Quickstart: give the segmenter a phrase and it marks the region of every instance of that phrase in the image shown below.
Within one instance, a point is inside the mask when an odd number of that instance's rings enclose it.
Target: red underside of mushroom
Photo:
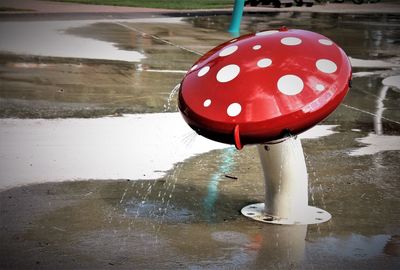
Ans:
[[[179,93],[179,108],[185,120],[198,134],[223,143],[235,144],[238,149],[245,144],[258,144],[281,138],[289,133],[295,135],[307,130],[328,116],[342,101],[348,90],[351,77],[351,68],[347,55],[334,42],[319,34],[310,31],[282,29],[266,31],[248,35],[223,43],[202,56],[188,72],[182,81]]]

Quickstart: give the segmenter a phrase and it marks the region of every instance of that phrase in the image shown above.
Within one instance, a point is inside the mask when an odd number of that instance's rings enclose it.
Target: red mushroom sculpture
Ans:
[[[289,135],[296,135],[310,128],[328,116],[340,103],[348,91],[351,77],[351,65],[344,51],[328,38],[313,32],[282,27],[278,30],[270,30],[242,36],[219,45],[200,58],[187,73],[181,83],[178,104],[184,119],[197,133],[213,140],[234,145],[240,150],[245,144],[264,144],[259,148],[264,167],[267,158],[262,155],[269,155],[274,144],[270,143],[285,138]],[[262,219],[271,220],[286,224],[299,223],[311,223],[299,221],[297,216],[286,222],[281,220],[293,214],[272,210],[268,199]],[[267,197],[271,195],[271,187],[266,183]],[[264,171],[266,178],[273,178],[270,172]],[[279,143],[280,152],[284,151],[284,143]],[[257,212],[249,216],[258,216]],[[282,154],[275,153],[278,157]],[[263,145],[269,144],[269,148]]]

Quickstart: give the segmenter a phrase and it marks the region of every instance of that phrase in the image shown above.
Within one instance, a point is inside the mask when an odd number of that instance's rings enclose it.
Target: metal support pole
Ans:
[[[229,33],[236,37],[240,35],[240,25],[244,7],[244,4],[245,0],[235,0],[234,5],[231,21],[229,28]]]
[[[263,222],[279,224],[312,224],[324,222],[330,219],[331,215],[327,212],[318,208],[308,206],[308,176],[302,146],[299,138],[290,137],[280,142],[273,142],[258,146],[258,149],[264,173],[265,189],[265,204],[261,203],[247,206],[241,210],[244,215]]]

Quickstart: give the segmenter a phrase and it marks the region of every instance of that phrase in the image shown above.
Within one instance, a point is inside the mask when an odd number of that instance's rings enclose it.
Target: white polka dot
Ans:
[[[240,71],[240,67],[234,64],[231,64],[224,67],[219,70],[216,76],[217,80],[222,83],[228,82],[232,80],[237,77]]]
[[[252,47],[254,51],[255,50],[259,50],[261,47],[261,45],[256,45]]]
[[[304,84],[301,78],[295,75],[284,75],[279,79],[277,84],[278,90],[284,94],[289,95],[295,95],[299,93],[303,90],[304,86]]]
[[[337,69],[337,68],[336,64],[332,61],[327,59],[319,59],[316,63],[316,67],[322,72],[330,74],[330,73],[334,73]]]
[[[321,84],[317,84],[316,86],[316,90],[319,91],[323,91],[325,88],[325,86]]]
[[[272,64],[272,60],[268,58],[264,58],[262,59],[257,62],[257,66],[261,68],[264,68],[270,66]]]
[[[286,37],[281,39],[281,43],[285,45],[292,46],[298,45],[302,43],[302,40],[298,38],[294,37]]]
[[[264,31],[256,33],[255,35],[258,36],[262,36],[269,35],[280,32],[277,30],[267,30],[269,31]]]
[[[234,117],[240,114],[241,110],[241,105],[238,103],[233,103],[229,105],[227,109],[227,114],[232,117]]]
[[[203,104],[204,107],[209,107],[211,104],[211,100],[210,99],[206,99]]]
[[[223,49],[219,54],[219,56],[224,57],[222,56],[227,56],[235,52],[238,48],[238,46],[234,46],[236,45],[232,46],[231,46]]]
[[[195,65],[191,68],[191,70],[195,70],[198,66],[197,64]]]
[[[328,45],[327,46],[333,45],[333,42],[331,40],[325,39],[321,39],[317,40],[320,41],[318,42],[324,45]]]
[[[210,67],[208,66],[206,66],[201,69],[200,70],[198,73],[198,77],[201,77],[205,75],[210,69]]]

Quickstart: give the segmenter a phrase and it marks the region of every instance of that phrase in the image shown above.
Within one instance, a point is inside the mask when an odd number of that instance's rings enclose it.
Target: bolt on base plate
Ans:
[[[309,206],[304,209],[304,215],[299,217],[287,218],[281,218],[272,216],[265,213],[265,203],[256,203],[258,204],[253,204],[246,206],[242,208],[241,213],[245,216],[261,222],[274,224],[289,225],[297,225],[316,224],[325,222],[331,219],[331,215],[326,211],[317,207]]]

